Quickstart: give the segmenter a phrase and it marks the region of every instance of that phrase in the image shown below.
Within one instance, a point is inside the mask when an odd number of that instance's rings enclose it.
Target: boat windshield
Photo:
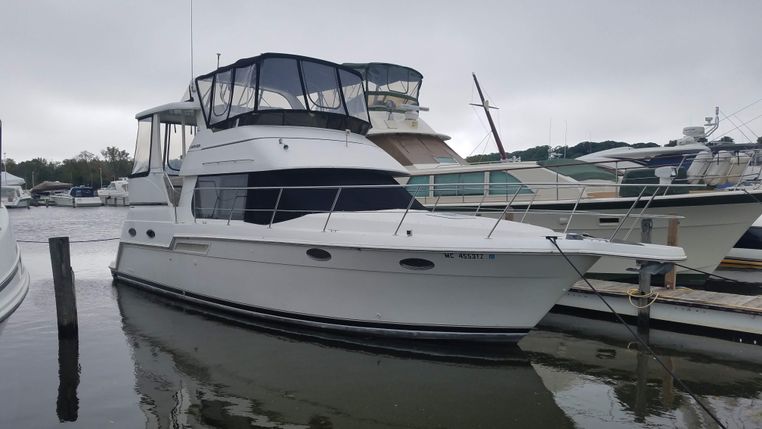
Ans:
[[[411,68],[392,64],[380,63],[369,63],[365,64],[345,64],[345,66],[355,69],[362,74],[365,81],[369,110],[403,111],[398,107],[407,104],[418,105],[418,99],[423,77],[421,73]]]
[[[0,188],[0,196],[5,199],[11,199],[20,196],[20,192],[18,192],[17,188],[13,187],[4,187]]]
[[[599,180],[617,182],[617,177],[615,173],[595,164],[588,163],[584,161],[576,159],[549,159],[551,160],[540,161],[537,163],[541,166],[557,173],[570,177],[575,180],[579,181],[592,180]]]
[[[70,194],[72,197],[79,198],[93,197],[96,195],[95,194],[92,188],[86,187],[77,187],[71,189]]]
[[[270,53],[242,60],[197,78],[196,84],[204,117],[207,127],[215,131],[243,125],[284,125],[317,127],[343,130],[347,129],[358,134],[366,134],[370,127],[370,123],[361,76],[353,70],[330,62],[299,56]]]

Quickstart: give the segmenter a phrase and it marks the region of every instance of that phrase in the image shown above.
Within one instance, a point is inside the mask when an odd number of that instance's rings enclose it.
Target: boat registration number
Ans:
[[[495,260],[495,254],[475,253],[462,253],[448,252],[444,254],[445,258],[451,259],[455,259],[455,258],[459,259],[474,260]]]

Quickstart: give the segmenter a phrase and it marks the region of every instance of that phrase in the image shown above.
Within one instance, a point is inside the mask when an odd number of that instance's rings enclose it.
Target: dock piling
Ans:
[[[69,237],[51,237],[49,240],[49,247],[51,259],[51,263],[53,275],[59,338],[78,338],[78,333],[76,299],[74,285],[74,276],[70,261]]]
[[[650,306],[648,301],[651,293],[651,271],[647,267],[647,263],[643,262],[639,271],[639,289],[638,310],[637,322],[638,332],[642,334],[647,334],[649,330]],[[653,226],[653,220],[649,218],[643,218],[641,221],[641,242],[646,243],[651,243],[651,238]]]
[[[677,246],[678,242],[678,237],[679,219],[674,218],[669,219],[667,235],[667,246]],[[667,289],[675,289],[676,285],[676,271],[673,265],[673,267],[669,272],[665,274],[664,284]]]

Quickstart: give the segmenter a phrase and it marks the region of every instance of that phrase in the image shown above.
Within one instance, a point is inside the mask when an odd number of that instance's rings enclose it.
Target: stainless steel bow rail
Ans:
[[[490,239],[502,219],[507,219],[509,214],[521,214],[520,223],[524,223],[530,213],[536,214],[568,215],[563,233],[567,234],[575,216],[595,216],[617,219],[617,226],[608,240],[613,240],[628,221],[633,219],[624,238],[628,238],[637,225],[637,220],[642,218],[661,219],[679,219],[681,216],[646,214],[646,211],[657,196],[663,195],[662,190],[668,186],[676,188],[703,189],[705,185],[677,184],[669,185],[645,184],[573,183],[568,184],[543,182],[535,183],[509,184],[513,192],[500,212],[485,238]],[[401,185],[361,185],[270,187],[228,187],[204,186],[214,182],[200,179],[194,195],[192,212],[195,223],[200,219],[223,219],[229,226],[235,214],[244,214],[248,212],[265,212],[270,213],[268,228],[272,228],[279,213],[302,214],[327,213],[327,217],[323,225],[322,231],[327,231],[332,215],[337,211],[337,205],[344,191],[351,189],[364,189],[403,188],[409,190],[411,195],[405,209],[392,209],[386,211],[402,213],[392,235],[397,235],[422,189],[432,190],[441,189],[452,191],[454,186],[460,188],[494,186],[494,184],[476,183]],[[597,188],[623,188],[625,187],[641,188],[640,192],[625,213],[607,213],[579,210],[580,202],[599,200],[602,197],[591,196],[587,191]],[[310,191],[334,191],[329,209],[290,209],[281,207],[282,198],[289,190]],[[551,210],[533,209],[533,205],[540,201],[549,201],[545,199],[538,200],[539,190],[562,187],[579,189],[572,210]],[[239,207],[238,203],[246,198],[248,191],[278,191],[273,208],[253,208]],[[483,206],[485,194],[474,210],[456,210],[456,213],[479,216],[499,213]],[[214,192],[214,203],[212,207],[201,207],[196,204],[200,192]],[[513,207],[523,190],[531,194],[531,199],[521,203],[527,203],[526,207],[519,209]],[[450,195],[438,195],[430,212],[436,214],[441,198]],[[641,210],[635,214],[635,210],[642,201],[646,201]],[[199,215],[204,212],[208,212],[207,216]]]

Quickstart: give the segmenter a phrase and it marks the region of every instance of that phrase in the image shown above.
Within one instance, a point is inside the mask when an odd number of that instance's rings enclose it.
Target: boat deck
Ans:
[[[679,286],[674,289],[652,286],[651,291],[657,294],[650,307],[651,321],[668,323],[703,329],[729,331],[756,336],[762,335],[762,296],[754,296],[698,290]],[[632,284],[598,280],[589,280],[593,285],[616,311],[623,315],[636,316],[638,300],[630,297],[631,290],[637,291],[637,285]],[[579,281],[572,288],[559,302],[558,306],[574,309],[606,313],[610,312],[584,281]]]

